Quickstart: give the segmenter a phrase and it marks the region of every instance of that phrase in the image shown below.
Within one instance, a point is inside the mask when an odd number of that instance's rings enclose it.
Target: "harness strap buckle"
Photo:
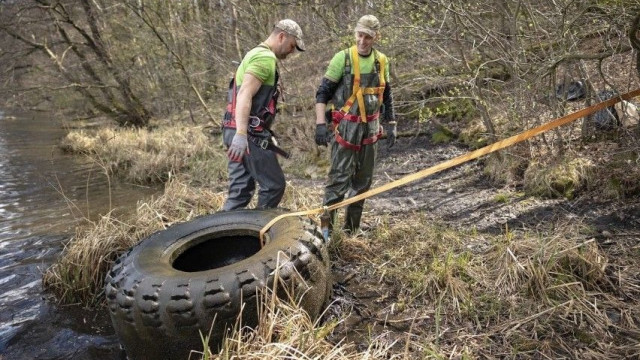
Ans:
[[[262,121],[259,117],[255,116],[249,116],[249,121],[248,123],[249,127],[254,128],[256,128],[260,126]]]

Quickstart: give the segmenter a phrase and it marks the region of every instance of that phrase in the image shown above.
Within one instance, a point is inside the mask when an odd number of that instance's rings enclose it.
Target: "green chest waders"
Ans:
[[[376,156],[377,148],[376,144],[381,134],[382,129],[379,122],[380,109],[385,85],[384,73],[385,67],[385,58],[373,50],[375,58],[375,65],[372,73],[362,75],[356,46],[346,50],[345,57],[345,68],[342,79],[332,101],[334,108],[331,113],[332,123],[334,134],[334,140],[331,145],[331,167],[325,192],[324,205],[330,205],[342,201],[347,193],[349,197],[365,192],[371,187]],[[352,232],[359,227],[364,201],[351,204],[346,208],[344,228]],[[335,221],[335,210],[331,215],[331,229]],[[353,75],[351,71],[351,63],[353,63]]]

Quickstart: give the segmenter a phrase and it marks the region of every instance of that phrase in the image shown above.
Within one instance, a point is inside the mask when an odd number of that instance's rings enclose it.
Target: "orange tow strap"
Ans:
[[[274,218],[261,229],[260,234],[260,240],[262,245],[264,245],[263,235],[272,225],[283,218],[293,216],[316,215],[326,211],[330,211],[365,199],[389,190],[406,184],[446,169],[450,168],[479,157],[508,147],[550,130],[566,124],[613,105],[623,100],[628,100],[640,95],[640,88],[632,91],[596,104],[554,120],[542,125],[470,152],[440,163],[436,165],[388,183],[380,187],[372,189],[338,203],[310,210],[282,214]]]

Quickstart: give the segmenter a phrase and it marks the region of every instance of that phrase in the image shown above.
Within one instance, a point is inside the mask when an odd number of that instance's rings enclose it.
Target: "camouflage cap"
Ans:
[[[303,39],[303,34],[301,29],[299,25],[294,21],[290,19],[285,19],[278,22],[274,27],[278,28],[295,37],[296,41],[296,48],[300,51],[305,51],[305,47]]]
[[[375,16],[371,15],[364,15],[359,19],[355,28],[355,32],[363,32],[375,38],[378,34],[380,29],[380,22]]]

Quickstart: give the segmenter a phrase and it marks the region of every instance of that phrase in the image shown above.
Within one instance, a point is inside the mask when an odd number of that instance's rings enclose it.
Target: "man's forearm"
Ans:
[[[326,109],[326,105],[332,98],[338,86],[338,83],[329,80],[323,77],[320,85],[317,90],[316,95],[316,104],[315,108],[316,116],[316,124],[326,124],[325,113]]]
[[[316,119],[316,124],[325,124],[326,122],[325,116],[326,108],[326,104],[322,103],[316,103],[315,107]]]
[[[236,128],[236,132],[240,134],[246,134],[248,130],[249,118],[251,103],[251,98],[246,99],[246,96],[242,96],[242,92],[239,92],[237,98],[235,116]]]

